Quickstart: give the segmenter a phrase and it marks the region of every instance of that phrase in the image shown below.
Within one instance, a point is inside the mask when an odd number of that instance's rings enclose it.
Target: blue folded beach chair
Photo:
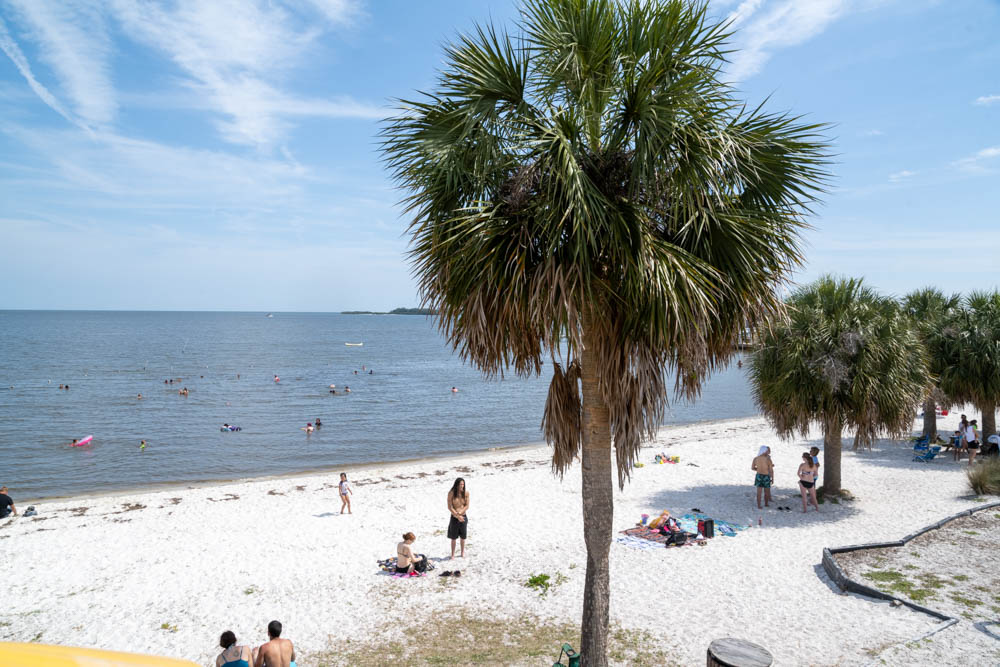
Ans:
[[[941,446],[934,446],[925,449],[915,457],[914,455],[913,461],[918,462],[928,462],[935,458],[935,457],[941,450]]]
[[[914,444],[913,448],[915,451],[926,450],[929,446],[929,436],[923,435],[919,437],[914,439]]]

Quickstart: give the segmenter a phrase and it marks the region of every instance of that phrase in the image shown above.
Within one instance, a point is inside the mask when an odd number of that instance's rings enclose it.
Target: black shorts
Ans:
[[[800,479],[800,483],[804,488],[809,489],[813,488],[815,482],[808,482]]]
[[[467,539],[468,517],[464,517],[466,521],[459,521],[456,517],[452,516],[448,525],[447,536],[450,539]]]
[[[968,445],[967,445],[969,449],[978,449],[979,447],[979,442],[977,441],[973,441],[968,443]]]
[[[394,571],[399,574],[404,574],[408,572],[410,568],[406,567],[402,567],[402,568],[397,566]]]

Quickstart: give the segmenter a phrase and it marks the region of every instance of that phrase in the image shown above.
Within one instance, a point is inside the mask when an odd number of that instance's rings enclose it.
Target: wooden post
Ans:
[[[773,656],[762,647],[745,640],[733,638],[712,640],[707,652],[707,667],[770,667],[773,662]]]

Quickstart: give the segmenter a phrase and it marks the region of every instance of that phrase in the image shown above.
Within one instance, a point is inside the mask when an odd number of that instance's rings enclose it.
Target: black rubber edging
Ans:
[[[942,621],[950,621],[949,625],[958,622],[958,619],[868,586],[849,578],[834,557],[835,554],[871,549],[902,547],[912,540],[932,530],[936,530],[956,519],[971,515],[984,510],[1000,507],[1000,501],[968,509],[941,520],[910,534],[898,541],[873,543],[836,547],[823,549],[822,564],[825,571],[840,589],[881,600],[896,601],[914,610],[931,616]]]

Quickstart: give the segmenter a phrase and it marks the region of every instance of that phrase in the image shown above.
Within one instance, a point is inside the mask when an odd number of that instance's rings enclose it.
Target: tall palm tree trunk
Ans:
[[[933,396],[929,396],[924,403],[923,434],[932,440],[936,437],[937,433],[936,416],[936,402]]]
[[[841,464],[842,442],[842,424],[838,419],[824,424],[823,472],[823,483],[824,495],[834,495],[839,494],[841,487]]]
[[[987,438],[997,433],[996,426],[996,403],[987,403],[980,406],[982,415],[981,446],[985,446]]]
[[[581,632],[582,665],[603,667],[607,664],[607,639],[609,620],[609,551],[612,538],[613,496],[609,410],[599,394],[597,362],[592,339],[588,335],[589,328],[585,318],[581,372],[583,416],[582,427],[582,485],[584,534],[587,553],[587,563]]]

